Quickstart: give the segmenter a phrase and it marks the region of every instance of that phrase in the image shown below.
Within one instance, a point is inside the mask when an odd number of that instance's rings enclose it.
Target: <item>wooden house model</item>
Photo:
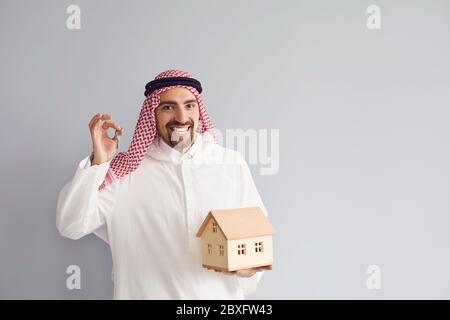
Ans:
[[[272,236],[276,233],[263,211],[258,207],[249,207],[246,208],[215,210],[210,211],[204,220],[197,233],[197,237],[201,237],[202,247],[202,266],[206,268],[224,271],[232,271],[249,268],[265,266],[272,266],[273,260],[273,249]]]

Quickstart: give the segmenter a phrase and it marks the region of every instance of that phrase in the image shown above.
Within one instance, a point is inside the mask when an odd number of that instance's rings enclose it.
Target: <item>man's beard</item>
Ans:
[[[193,143],[195,135],[194,127],[193,126],[188,129],[189,133],[185,135],[178,135],[175,131],[169,132],[169,142],[170,146],[177,150],[181,152],[182,151]]]
[[[199,120],[191,120],[191,119],[184,123],[181,123],[175,120],[168,122],[165,126],[166,130],[164,135],[161,135],[161,137],[168,145],[182,153],[186,149],[190,147],[194,141],[196,137],[196,130],[199,124]],[[183,128],[187,127],[187,131]],[[161,132],[160,130],[157,131]]]

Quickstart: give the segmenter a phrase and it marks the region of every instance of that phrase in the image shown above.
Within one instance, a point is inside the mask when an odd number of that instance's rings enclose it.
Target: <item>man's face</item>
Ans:
[[[155,111],[158,131],[163,140],[172,147],[183,153],[190,147],[194,140],[195,136],[195,132],[198,126],[199,120],[199,109],[197,101],[193,93],[185,88],[172,88],[160,94],[160,103]]]

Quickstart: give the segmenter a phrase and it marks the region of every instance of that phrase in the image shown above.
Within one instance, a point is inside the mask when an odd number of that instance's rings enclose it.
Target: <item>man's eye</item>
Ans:
[[[172,107],[169,105],[165,105],[161,107],[165,110],[168,110]]]
[[[188,104],[187,106],[188,108],[192,108],[196,106],[193,104]]]

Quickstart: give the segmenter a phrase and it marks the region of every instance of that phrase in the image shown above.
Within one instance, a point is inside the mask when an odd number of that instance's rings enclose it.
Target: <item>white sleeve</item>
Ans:
[[[251,207],[255,206],[260,207],[266,216],[268,215],[265,207],[260,196],[255,184],[250,170],[247,163],[244,158],[240,156],[240,197],[240,203],[241,207]],[[258,284],[264,272],[265,271],[261,271],[256,273],[252,276],[248,278],[242,277],[238,277],[238,281],[243,291],[244,295],[249,295],[255,293]]]
[[[56,220],[56,226],[60,234],[65,237],[76,240],[84,236],[93,232],[97,233],[105,229],[106,223],[105,216],[112,211],[114,203],[114,197],[110,188],[106,188],[99,192],[98,189],[104,180],[109,167],[110,161],[97,165],[91,166],[89,156],[79,162],[73,179],[63,187],[58,196]]]

